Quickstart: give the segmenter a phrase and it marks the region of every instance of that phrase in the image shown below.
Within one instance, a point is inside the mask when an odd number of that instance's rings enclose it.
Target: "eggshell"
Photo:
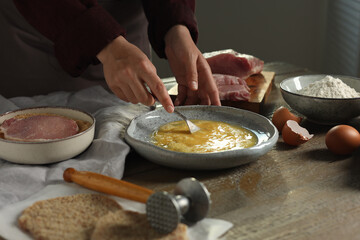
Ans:
[[[272,118],[272,122],[278,130],[281,133],[286,121],[291,120],[293,120],[299,123],[301,122],[302,118],[297,116],[289,111],[290,110],[285,107],[281,106],[274,112]]]
[[[348,125],[337,125],[329,130],[326,135],[325,138],[325,142],[328,149],[332,152],[336,154],[343,155],[350,154],[356,149],[360,147],[360,135],[358,131],[353,127]]]
[[[282,130],[282,137],[285,143],[286,143],[293,146],[297,146],[306,142],[313,137],[313,134],[309,134],[308,130],[300,126],[297,121],[291,120],[287,120]]]

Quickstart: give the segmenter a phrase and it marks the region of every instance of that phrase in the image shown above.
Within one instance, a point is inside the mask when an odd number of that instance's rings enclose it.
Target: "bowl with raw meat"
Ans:
[[[90,114],[80,110],[66,107],[35,107],[33,108],[21,109],[13,111],[0,115],[0,158],[11,162],[25,164],[47,164],[61,161],[69,159],[83,152],[93,141],[95,129],[95,118]]]
[[[194,133],[190,133],[189,129],[184,121],[176,114],[167,113],[162,107],[134,118],[130,123],[125,132],[125,140],[130,145],[142,156],[147,159],[158,164],[175,168],[204,170],[229,168],[255,161],[272,149],[276,143],[278,138],[278,132],[276,128],[269,119],[259,114],[250,111],[232,107],[220,106],[193,105],[191,106],[179,106],[175,108],[197,125],[200,129]]]
[[[317,74],[318,75],[305,75],[293,77],[283,80],[280,84],[280,88],[282,96],[285,101],[291,108],[311,121],[319,124],[328,125],[332,125],[346,123],[359,116],[360,116],[360,78],[353,77],[349,76]]]

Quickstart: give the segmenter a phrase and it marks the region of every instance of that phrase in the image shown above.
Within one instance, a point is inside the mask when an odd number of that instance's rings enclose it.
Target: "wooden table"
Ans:
[[[179,180],[186,177],[195,177],[206,185],[211,194],[212,203],[209,217],[222,219],[232,222],[235,226],[223,237],[230,239],[360,239],[360,153],[355,153],[350,156],[335,156],[327,150],[324,139],[326,132],[332,127],[313,124],[305,119],[302,123],[314,136],[309,142],[297,147],[292,147],[285,144],[280,136],[278,141],[274,148],[255,162],[231,169],[211,171],[191,171],[168,168],[154,164],[132,152],[127,156],[124,180],[132,182],[156,190],[171,191]],[[271,118],[273,111],[281,105],[287,106],[281,96],[278,84],[287,77],[313,73],[307,69],[284,63],[276,62],[265,64],[264,70],[276,72],[273,86],[267,102],[260,113],[266,117]]]

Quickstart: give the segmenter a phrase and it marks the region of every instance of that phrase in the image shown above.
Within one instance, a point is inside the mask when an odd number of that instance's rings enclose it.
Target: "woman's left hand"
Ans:
[[[215,81],[214,81],[210,67],[192,39],[190,33],[186,27],[182,25],[175,25],[167,33],[165,37],[165,53],[168,59],[170,67],[175,77],[178,84],[178,95],[174,105],[193,105],[197,104],[208,105],[221,105],[218,90]]]

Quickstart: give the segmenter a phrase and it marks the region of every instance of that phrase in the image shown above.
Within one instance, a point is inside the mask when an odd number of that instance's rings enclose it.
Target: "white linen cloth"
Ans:
[[[55,92],[48,95],[41,95],[33,97],[18,97],[6,99],[0,95],[0,114],[18,109],[42,106],[62,106],[74,108],[82,110],[92,114],[96,119],[95,134],[94,141],[86,151],[72,159],[52,164],[44,165],[26,165],[16,164],[0,159],[0,208],[8,204],[23,200],[47,185],[63,181],[62,176],[63,172],[66,168],[71,167],[80,170],[92,171],[120,179],[123,175],[125,158],[131,148],[121,139],[122,135],[127,124],[136,116],[144,112],[149,111],[149,107],[142,105],[137,105],[126,103],[107,91],[103,87],[97,86],[85,89],[74,93],[68,92]]]
[[[122,140],[125,128],[132,118],[142,113],[150,111],[150,107],[126,103],[107,91],[102,86],[95,86],[76,92],[55,92],[48,95],[41,95],[33,97],[19,97],[7,99],[0,95],[0,114],[18,109],[42,106],[64,106],[79,109],[92,114],[96,118],[95,136],[93,142],[86,151],[72,159],[47,165],[26,165],[13,163],[0,159],[0,235],[8,240],[24,240],[31,239],[28,235],[21,231],[17,225],[17,219],[23,210],[38,200],[90,191],[90,190],[63,181],[63,171],[70,166],[81,171],[91,171],[121,179],[124,171],[125,158],[131,148]],[[188,234],[191,240],[210,240],[219,238],[232,227],[232,223],[222,220],[207,218],[188,228]],[[115,198],[123,207],[135,211],[144,212],[144,204],[138,203],[124,199]]]

